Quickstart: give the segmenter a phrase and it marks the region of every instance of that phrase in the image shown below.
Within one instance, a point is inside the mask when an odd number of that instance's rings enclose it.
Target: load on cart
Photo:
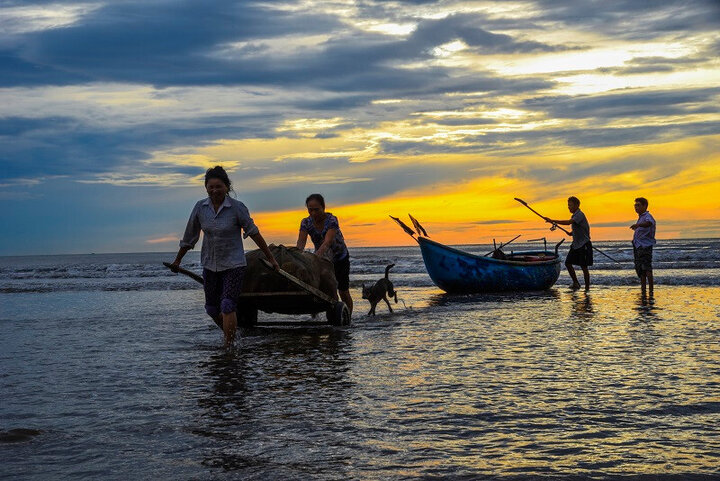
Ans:
[[[239,327],[251,327],[257,323],[259,310],[269,313],[292,314],[310,314],[314,315],[325,312],[328,323],[332,325],[346,325],[350,323],[350,316],[347,306],[337,299],[337,283],[331,261],[293,247],[270,245],[269,248],[280,266],[280,271],[274,271],[267,262],[263,253],[258,249],[246,253],[247,266],[244,278],[242,292],[238,301],[237,315]],[[179,272],[189,276],[202,284],[202,277],[190,271],[179,268]]]

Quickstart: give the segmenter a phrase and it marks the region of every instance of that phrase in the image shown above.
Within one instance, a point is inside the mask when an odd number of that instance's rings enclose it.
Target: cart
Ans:
[[[306,283],[280,268],[276,273],[282,276],[300,290],[273,292],[244,292],[240,294],[237,313],[239,327],[251,327],[257,324],[258,310],[269,313],[292,314],[310,314],[315,315],[322,312],[326,313],[327,323],[334,326],[344,326],[350,324],[350,313],[344,302],[335,299],[318,289]],[[179,267],[177,271],[193,279],[199,283],[204,284],[203,278],[197,274]],[[262,263],[272,270],[270,263],[263,259]],[[171,268],[171,263],[163,262],[166,267]]]

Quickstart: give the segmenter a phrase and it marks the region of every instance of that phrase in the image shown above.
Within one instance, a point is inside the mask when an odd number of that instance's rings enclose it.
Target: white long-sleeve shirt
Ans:
[[[199,238],[201,229],[204,235],[201,251],[201,262],[203,267],[215,272],[222,271],[246,265],[242,238],[258,234],[259,230],[253,221],[246,206],[240,201],[227,197],[216,213],[209,197],[196,203],[190,215],[180,246],[193,249]],[[241,228],[245,235],[241,236]]]

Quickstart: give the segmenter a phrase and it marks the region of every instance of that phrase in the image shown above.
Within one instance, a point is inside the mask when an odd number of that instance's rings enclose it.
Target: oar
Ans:
[[[545,216],[543,216],[539,213],[533,209],[523,200],[518,198],[513,198],[522,204],[534,213],[545,220]],[[619,264],[623,264],[621,262],[613,258],[599,249],[593,245],[592,248],[599,253],[613,261]],[[571,232],[569,232],[555,223],[552,224],[554,228],[558,228],[564,232],[568,235],[571,235]]]
[[[544,219],[546,217],[542,215],[530,207],[526,202],[521,199],[517,198],[513,198],[522,204],[534,213],[540,217]],[[567,234],[567,235],[571,235],[571,232],[568,231],[561,227],[557,224],[552,222],[552,226],[561,230]]]
[[[199,275],[195,273],[180,267],[178,267],[177,272],[181,273],[193,279],[199,283],[203,285],[204,285],[204,281],[202,277]],[[172,270],[173,270],[173,268],[171,264],[163,261],[163,265],[167,267]]]

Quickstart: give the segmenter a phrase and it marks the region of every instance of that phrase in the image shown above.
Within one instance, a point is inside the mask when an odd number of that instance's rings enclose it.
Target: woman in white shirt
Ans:
[[[191,212],[179,250],[171,268],[176,270],[185,254],[194,247],[202,231],[204,235],[201,252],[201,261],[203,272],[206,311],[218,324],[222,324],[225,337],[225,345],[229,346],[234,342],[237,325],[237,304],[247,263],[245,258],[242,238],[251,237],[275,269],[279,269],[278,264],[268,247],[266,242],[250,216],[247,207],[241,202],[228,196],[232,189],[230,180],[225,170],[220,165],[207,170],[205,177],[205,186],[208,197],[197,202]],[[244,234],[241,238],[241,228]]]

